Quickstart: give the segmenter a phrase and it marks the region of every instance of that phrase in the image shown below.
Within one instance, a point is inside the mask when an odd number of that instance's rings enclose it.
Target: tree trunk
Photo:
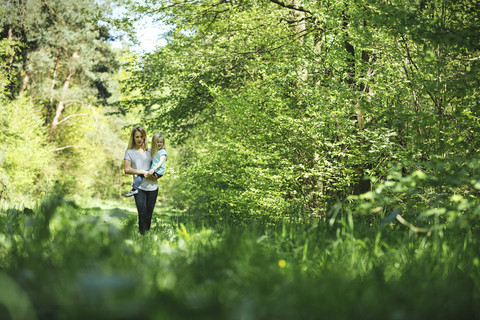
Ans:
[[[304,45],[304,39],[305,35],[304,35],[306,27],[305,22],[305,12],[300,10],[292,9],[290,12],[290,20],[293,25],[293,30],[296,37],[297,35],[301,45]],[[298,74],[301,81],[303,82],[307,81],[308,73],[307,69],[303,66],[298,66]],[[292,8],[297,6],[297,0],[290,0],[289,4]]]
[[[50,135],[51,136],[52,136],[60,122],[60,118],[65,107],[64,101],[64,97],[62,97],[58,104],[56,108],[55,115],[53,119],[52,124]],[[63,86],[63,93],[65,94],[69,87],[70,81],[74,71],[74,70],[72,66],[69,70]],[[72,58],[74,59],[78,58],[78,51],[74,51]],[[52,83],[53,87],[56,83]]]
[[[57,105],[55,115],[53,121],[52,120],[51,134],[52,136],[56,129],[60,120],[61,115],[65,107],[63,98],[62,98]],[[73,74],[73,69],[70,68],[63,87],[64,93],[68,89],[71,77]]]
[[[46,107],[46,113],[45,122],[46,124],[50,123],[50,119],[52,114],[52,109],[54,109],[54,101],[53,92],[55,88],[56,84],[57,71],[58,65],[58,55],[54,60],[54,65],[52,74],[52,78],[50,90],[50,94],[49,103]]]
[[[8,30],[7,40],[9,40],[9,41],[13,39],[13,30],[11,26],[10,26]],[[15,55],[15,53],[14,53],[10,56],[8,66],[12,66],[14,61]]]
[[[52,76],[51,90],[50,97],[50,105],[53,105],[53,91],[55,87],[56,83],[57,70],[58,62],[58,58],[57,56],[54,60],[54,66]]]
[[[21,91],[20,89],[20,94],[23,94],[25,91],[27,87],[29,81],[30,75],[30,74],[31,73],[27,72],[24,77],[23,81],[22,82]]]

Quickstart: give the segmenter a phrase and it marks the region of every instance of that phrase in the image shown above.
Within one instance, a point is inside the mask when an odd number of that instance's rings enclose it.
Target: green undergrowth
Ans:
[[[480,295],[480,257],[476,230],[446,232],[440,240],[431,234],[416,233],[403,226],[396,228],[382,228],[351,215],[340,217],[332,224],[327,221],[289,222],[270,222],[261,220],[233,219],[190,214],[158,206],[153,218],[152,228],[144,237],[138,233],[135,208],[129,205],[116,206],[112,203],[80,203],[52,197],[33,209],[1,209],[0,218],[0,319],[7,319],[474,319],[480,317],[478,306]]]

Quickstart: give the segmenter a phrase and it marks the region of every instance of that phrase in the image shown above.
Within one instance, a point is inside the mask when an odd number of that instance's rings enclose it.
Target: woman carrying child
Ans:
[[[162,177],[165,172],[165,166],[167,157],[167,153],[164,148],[165,142],[165,137],[159,133],[155,133],[152,139],[152,145],[151,152],[152,162],[151,169],[147,172],[151,175],[155,176],[157,179]],[[134,195],[138,193],[138,189],[142,181],[143,181],[144,175],[140,173],[135,179],[131,189],[124,197],[129,197]]]
[[[124,162],[124,172],[127,174],[136,176],[143,175],[144,178],[140,181],[135,195],[135,199],[138,215],[139,230],[141,234],[143,234],[150,229],[152,216],[155,206],[158,193],[158,178],[151,170],[151,151],[148,147],[147,142],[147,136],[145,131],[142,127],[138,126],[132,129],[129,141],[128,148],[125,153]],[[166,159],[166,151],[165,153],[165,161]]]

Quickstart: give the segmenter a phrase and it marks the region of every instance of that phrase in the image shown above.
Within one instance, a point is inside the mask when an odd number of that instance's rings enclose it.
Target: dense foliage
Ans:
[[[431,161],[455,162],[459,157],[472,158],[478,153],[479,113],[479,11],[477,2],[425,0],[395,1],[255,1],[188,1],[174,2],[153,0],[136,10],[148,11],[172,27],[167,36],[168,44],[138,61],[126,87],[141,93],[138,98],[123,102],[128,106],[143,106],[147,108],[152,127],[163,127],[183,151],[182,179],[176,187],[183,192],[174,199],[185,207],[222,214],[250,213],[276,216],[287,214],[299,206],[310,214],[323,216],[330,204],[349,195],[370,191],[373,185],[385,178],[391,165],[402,165],[404,174],[412,173]],[[436,175],[434,166],[427,166],[430,174]]]

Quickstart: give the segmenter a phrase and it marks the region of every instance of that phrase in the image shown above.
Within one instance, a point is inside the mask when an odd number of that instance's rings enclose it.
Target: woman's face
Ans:
[[[144,141],[144,137],[141,132],[137,131],[136,131],[134,135],[135,143],[136,147],[138,148],[143,146]]]

